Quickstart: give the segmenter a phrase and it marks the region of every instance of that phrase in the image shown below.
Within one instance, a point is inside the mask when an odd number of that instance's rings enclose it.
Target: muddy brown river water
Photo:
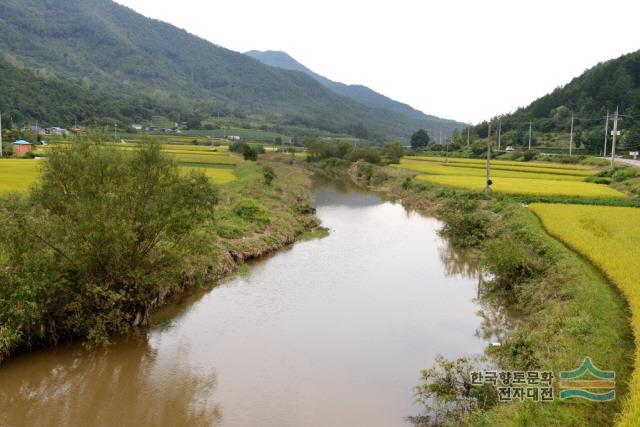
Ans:
[[[481,322],[476,301],[477,278],[471,267],[436,233],[442,224],[372,195],[325,186],[316,190],[317,214],[332,232],[326,238],[302,242],[251,265],[250,272],[168,307],[156,316],[155,325],[146,334],[120,339],[108,349],[85,350],[77,343],[21,355],[0,367],[0,424],[16,426],[132,426],[321,426],[409,426],[406,417],[420,412],[413,400],[413,388],[418,382],[421,369],[429,367],[438,353],[450,358],[481,353],[487,342],[475,335]]]

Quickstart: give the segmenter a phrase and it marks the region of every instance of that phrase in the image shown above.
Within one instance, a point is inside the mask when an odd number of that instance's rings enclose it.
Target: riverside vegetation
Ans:
[[[468,374],[474,363],[466,358],[454,362],[439,358],[434,367],[424,371],[415,398],[425,404],[425,413],[412,419],[417,425],[610,425],[617,417],[623,401],[632,402],[634,395],[626,391],[632,369],[633,337],[625,301],[589,263],[546,234],[536,217],[521,202],[538,201],[541,196],[511,196],[468,191],[420,181],[414,171],[380,165],[401,163],[402,146],[390,143],[381,150],[317,142],[309,145],[306,160],[278,153],[263,154],[261,163],[236,161],[233,181],[216,187],[203,173],[178,167],[175,149],[146,143],[132,149],[86,143],[50,149],[38,182],[26,195],[3,195],[0,207],[1,232],[0,343],[3,358],[18,350],[78,337],[90,343],[108,343],[110,336],[145,325],[149,313],[176,295],[207,284],[235,269],[242,261],[282,247],[318,225],[309,200],[309,173],[299,166],[333,176],[348,177],[360,185],[401,198],[408,207],[439,216],[446,223],[442,231],[455,245],[467,248],[493,276],[481,286],[482,299],[501,310],[507,310],[513,319],[499,347],[487,349],[488,357],[501,369],[573,370],[587,354],[598,366],[617,372],[618,400],[604,404],[573,402],[497,404],[492,389],[470,389]],[[550,197],[549,201],[589,204],[620,204],[634,201],[625,199],[588,198],[575,194],[573,198]],[[582,176],[582,167],[531,164],[531,169],[575,170]],[[636,179],[621,170],[599,174],[612,180]],[[497,164],[518,171],[529,166]]]
[[[492,276],[481,285],[481,298],[501,310],[507,311],[512,319],[500,346],[488,348],[486,354],[491,363],[504,370],[549,370],[555,373],[576,368],[585,356],[590,356],[597,365],[617,372],[617,400],[603,404],[583,401],[538,403],[528,401],[498,404],[494,388],[472,388],[469,375],[476,362],[465,358],[454,361],[439,358],[433,367],[422,372],[422,381],[416,388],[416,400],[425,404],[424,414],[410,418],[417,425],[610,425],[627,417],[622,408],[635,400],[635,393],[629,393],[628,379],[632,378],[634,342],[626,301],[591,264],[547,234],[537,218],[519,199],[496,193],[488,194],[447,187],[415,179],[415,174],[402,169],[383,167],[360,161],[354,163],[334,158],[309,163],[312,169],[333,176],[347,176],[358,184],[402,200],[407,207],[439,216],[445,223],[442,233],[455,244],[475,253],[478,261]],[[589,204],[618,203],[614,200],[573,197],[569,202]],[[551,201],[564,199],[551,197]]]
[[[89,143],[78,143],[71,147],[52,149],[42,164],[40,181],[25,194],[6,194],[0,200],[0,306],[0,361],[20,350],[78,338],[90,344],[108,343],[111,336],[146,324],[150,313],[173,297],[199,286],[205,286],[233,270],[246,259],[264,254],[292,242],[305,231],[318,226],[309,198],[310,179],[307,172],[281,164],[270,166],[247,161],[236,168],[237,180],[222,186],[215,186],[204,173],[182,169],[155,144],[143,144],[139,149],[130,151]]]

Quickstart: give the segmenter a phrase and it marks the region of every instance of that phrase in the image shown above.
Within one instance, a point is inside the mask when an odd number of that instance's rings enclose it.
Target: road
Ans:
[[[615,161],[621,163],[622,163],[636,167],[639,167],[640,169],[640,160],[625,159],[621,158],[616,158]]]
[[[640,168],[640,160],[625,159],[623,158],[615,157],[615,162],[621,163],[632,166]],[[600,157],[605,160],[610,160],[610,157]]]

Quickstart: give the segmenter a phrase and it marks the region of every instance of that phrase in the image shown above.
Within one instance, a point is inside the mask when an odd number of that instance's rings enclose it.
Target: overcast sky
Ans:
[[[391,1],[331,0],[315,1],[293,0],[117,0],[144,15],[171,23],[214,43],[239,52],[250,50],[283,50],[316,72],[337,81],[362,84],[399,101],[405,102],[426,113],[467,122],[475,122],[516,109],[564,84],[598,62],[640,49],[640,1],[584,1],[543,0],[527,1],[397,0]]]

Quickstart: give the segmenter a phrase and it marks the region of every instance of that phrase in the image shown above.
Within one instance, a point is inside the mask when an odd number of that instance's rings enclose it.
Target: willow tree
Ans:
[[[203,174],[182,174],[172,160],[163,156],[158,145],[148,144],[135,152],[86,143],[79,143],[69,147],[52,150],[48,160],[42,162],[41,183],[26,197],[11,196],[0,202],[0,346],[0,355],[17,347],[69,337],[83,337],[95,341],[106,341],[109,335],[145,323],[149,309],[167,290],[191,277],[203,277],[213,233],[213,213],[217,198],[216,189]]]

